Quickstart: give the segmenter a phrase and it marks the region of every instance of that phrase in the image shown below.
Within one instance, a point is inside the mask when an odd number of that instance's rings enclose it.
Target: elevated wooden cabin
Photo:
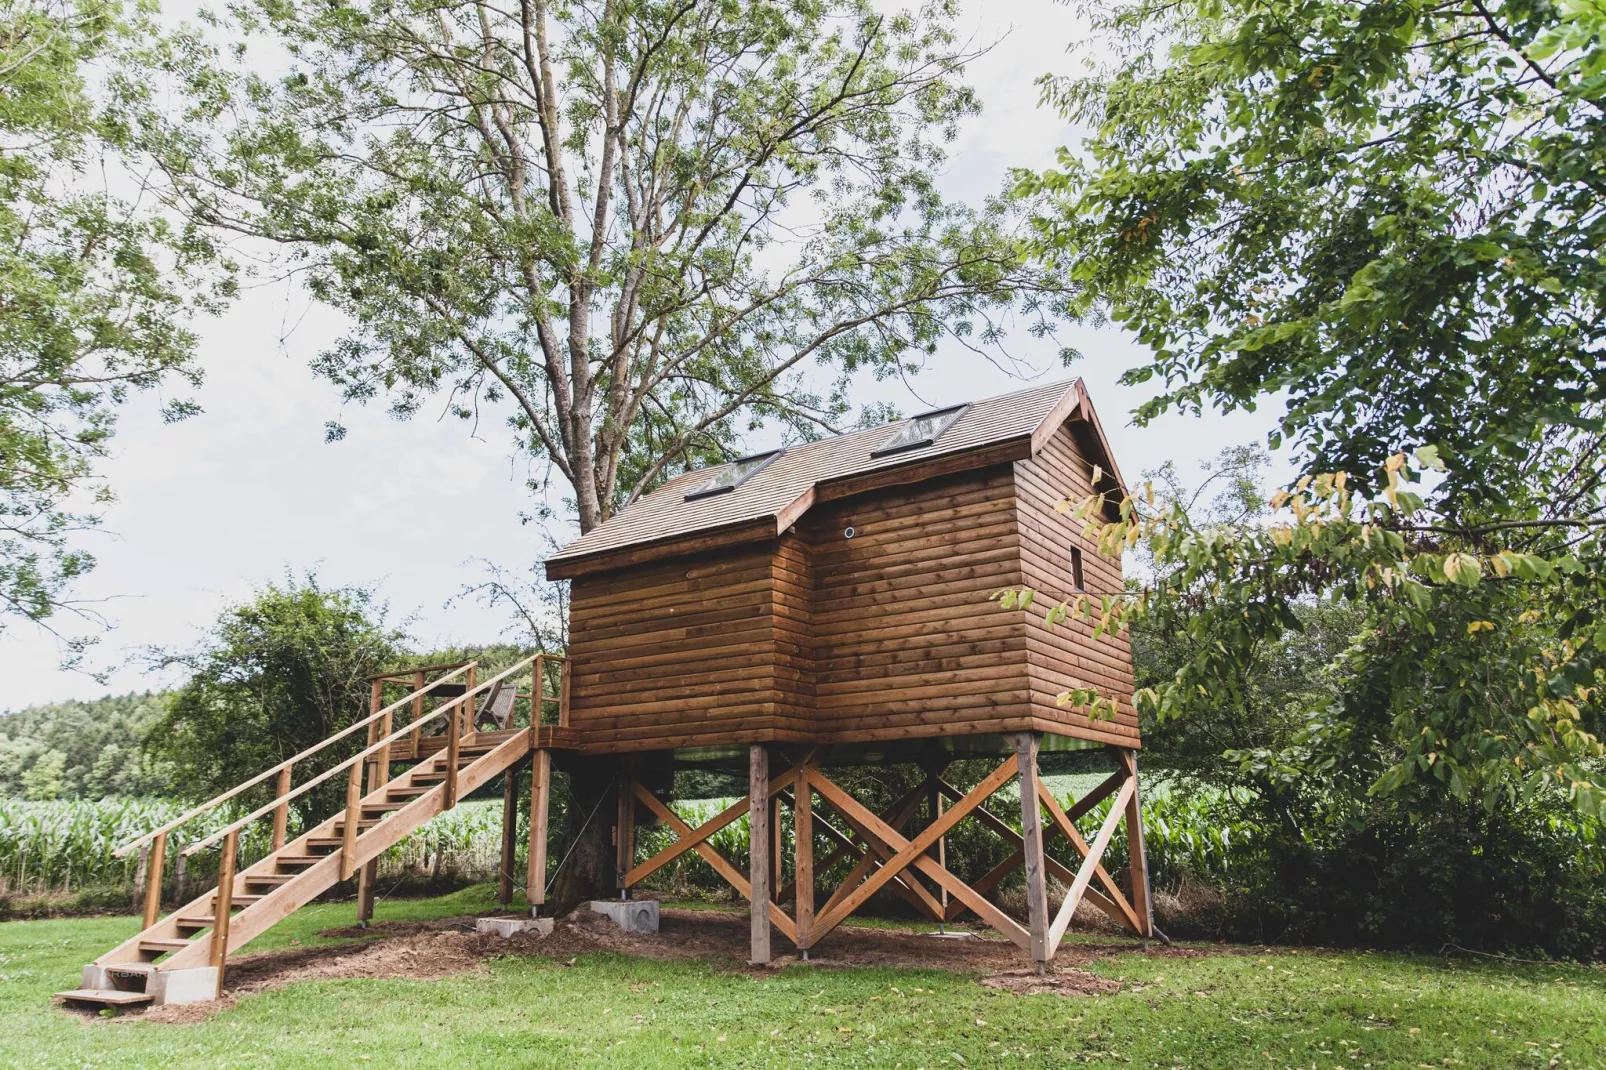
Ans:
[[[1140,817],[1130,654],[1123,636],[1094,639],[1085,622],[1046,629],[1038,616],[989,602],[990,592],[1027,585],[1050,597],[1120,591],[1121,561],[1102,555],[1055,503],[1121,487],[1119,472],[1080,380],[1025,390],[676,477],[547,560],[548,576],[573,580],[567,655],[533,653],[483,679],[477,662],[402,669],[373,677],[368,715],[118,849],[141,852],[145,884],[143,929],[84,967],[82,987],[58,994],[63,1002],[101,1007],[186,1002],[222,994],[227,959],[258,935],[341,881],[356,878],[358,918],[371,917],[380,855],[478,788],[501,780],[504,800],[500,901],[512,904],[519,787],[530,770],[526,905],[539,914],[554,879],[547,824],[554,763],[594,802],[586,828],[610,796],[616,885],[622,897],[678,857],[694,851],[750,902],[753,963],[769,962],[772,929],[804,955],[883,888],[945,925],[969,912],[1016,943],[1045,969],[1080,902],[1089,902],[1145,940],[1154,929]],[[230,821],[181,852],[220,848],[219,885],[163,915],[162,877],[169,836],[204,815],[225,813]],[[748,796],[693,830],[669,806],[666,769],[693,763],[746,771]],[[865,761],[917,763],[923,780],[888,810],[875,814],[832,780],[832,766]],[[1115,771],[1076,801],[1057,799],[1039,779],[1040,750],[1105,746]],[[1012,848],[992,871],[968,884],[944,866],[944,839],[960,820],[979,821]],[[288,807],[331,776],[346,776],[346,806],[294,835]],[[745,875],[714,847],[713,835],[747,816],[749,869]],[[1112,719],[1056,704],[1063,691],[1089,685],[1119,701]],[[1022,869],[1029,912],[1024,925],[994,902],[1001,881]],[[242,829],[272,820],[270,853],[237,870]],[[955,759],[1001,754],[1007,757],[968,789],[948,779]],[[676,840],[646,860],[637,852],[636,821],[659,821]],[[1129,841],[1126,888],[1100,862],[1122,821]],[[1019,831],[985,806],[1011,781],[1018,783]],[[220,809],[271,787],[272,799],[240,818]],[[1056,834],[1075,850],[1074,871],[1044,849]],[[1090,837],[1077,828],[1106,797],[1112,804]],[[1055,911],[1046,899],[1049,876],[1068,889]],[[321,774],[313,760],[353,751]],[[781,805],[793,811],[789,837],[778,816]]]
[[[1081,380],[1037,387],[680,476],[632,504],[546,561],[549,578],[570,580],[571,726],[583,753],[664,751],[763,743],[843,745],[921,739],[984,747],[1002,733],[1041,732],[1047,746],[1139,746],[1126,638],[1094,638],[1085,622],[1045,629],[1039,613],[1001,610],[987,595],[1023,584],[1053,595],[1116,593],[1123,585],[1120,559],[1104,555],[1055,504],[1097,490],[1120,491],[1119,472]],[[1118,698],[1118,715],[1097,721],[1054,700],[1068,688],[1089,686]]]

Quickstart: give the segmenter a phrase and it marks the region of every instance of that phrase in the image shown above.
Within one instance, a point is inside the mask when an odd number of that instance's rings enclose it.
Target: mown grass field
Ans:
[[[251,996],[198,1025],[160,1025],[136,1019],[86,1019],[52,1007],[50,993],[75,985],[80,965],[135,930],[134,918],[110,918],[0,923],[0,1063],[7,1067],[512,1066],[1048,1066],[1092,1064],[1145,1067],[1606,1067],[1606,970],[1592,967],[1452,960],[1394,955],[1248,950],[1189,959],[1119,956],[1092,967],[1124,982],[1120,993],[1099,997],[1021,996],[981,987],[972,976],[928,970],[788,968],[759,977],[728,961],[665,962],[608,954],[582,955],[571,964],[538,957],[498,959],[485,976],[462,975],[439,981],[379,980],[305,982]],[[327,903],[303,910],[258,942],[252,951],[331,943],[316,932],[350,923],[351,906]],[[482,887],[439,899],[382,903],[378,921],[422,920],[490,909],[490,891]]]

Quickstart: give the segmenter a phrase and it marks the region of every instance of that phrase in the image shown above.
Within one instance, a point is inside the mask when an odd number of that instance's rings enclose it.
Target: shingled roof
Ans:
[[[899,471],[914,477],[938,459],[955,461],[950,470],[961,470],[970,456],[980,465],[1009,459],[1012,454],[989,447],[1013,446],[1020,457],[1032,455],[1070,418],[1087,420],[1101,457],[1095,459],[1119,484],[1120,478],[1080,378],[1039,386],[974,402],[929,445],[878,456],[874,455],[905,421],[785,448],[784,452],[730,492],[686,501],[687,493],[703,485],[724,466],[697,470],[675,477],[546,559],[548,578],[563,578],[591,570],[590,563],[602,554],[613,560],[626,550],[636,550],[624,564],[699,549],[695,537],[723,532],[755,538],[774,537],[789,528],[816,500],[848,493],[865,477],[884,472],[881,484],[898,482]]]

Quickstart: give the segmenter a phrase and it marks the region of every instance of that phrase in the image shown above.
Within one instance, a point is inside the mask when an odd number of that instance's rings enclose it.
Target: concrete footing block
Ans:
[[[197,967],[193,968],[153,972],[149,980],[147,991],[152,995],[154,1006],[179,1005],[217,999],[218,968],[214,967]]]
[[[660,924],[659,903],[655,900],[629,900],[623,901],[604,900],[591,902],[587,905],[594,912],[607,916],[624,931],[636,933],[657,933]]]
[[[80,988],[84,990],[108,990],[115,987],[106,969],[93,963],[88,963],[82,969],[82,979]]]
[[[543,937],[551,934],[554,927],[554,920],[550,918],[484,917],[476,920],[476,932],[493,934],[507,938],[519,933],[534,933]]]

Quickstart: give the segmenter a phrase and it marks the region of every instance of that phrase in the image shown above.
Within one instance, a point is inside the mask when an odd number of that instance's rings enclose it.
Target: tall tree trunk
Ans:
[[[564,860],[554,877],[548,900],[554,914],[565,914],[583,902],[617,896],[612,835],[617,807],[612,804],[618,764],[604,760],[575,758],[568,767],[570,798],[566,811],[560,858]]]

